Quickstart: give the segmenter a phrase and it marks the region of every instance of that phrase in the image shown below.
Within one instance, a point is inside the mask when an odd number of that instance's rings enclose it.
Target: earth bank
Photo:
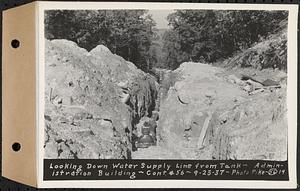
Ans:
[[[112,54],[105,46],[98,46],[89,52],[84,49],[78,47],[75,43],[65,40],[54,40],[50,41],[46,41],[46,52],[45,69],[46,73],[45,102],[45,158],[97,158],[101,159],[120,158],[131,158],[131,155],[133,147],[131,143],[136,136],[136,125],[143,116],[151,117],[153,108],[155,108],[158,85],[154,77],[141,71],[133,64],[116,55]]]
[[[176,153],[176,158],[181,159],[201,159],[205,160],[216,159],[224,160],[235,159],[254,159],[287,160],[287,152],[286,84],[283,80],[277,87],[265,86],[250,79],[244,81],[241,73],[254,74],[248,69],[236,71],[223,69],[206,64],[194,63],[183,63],[178,69],[172,72],[172,76],[177,76],[177,80],[172,87],[168,90],[167,97],[162,101],[160,109],[160,119],[158,123],[158,127],[160,139],[159,146],[163,146],[172,153]],[[256,76],[258,79],[271,77],[270,81],[279,81],[287,75],[282,71],[264,70],[260,72],[256,71]]]

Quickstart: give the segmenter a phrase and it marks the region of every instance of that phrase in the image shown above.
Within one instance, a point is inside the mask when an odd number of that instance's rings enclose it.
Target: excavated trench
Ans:
[[[46,69],[45,100],[45,137],[44,146],[45,158],[79,158],[102,159],[201,159],[205,160],[214,159],[270,159],[285,160],[287,151],[286,88],[285,82],[280,84],[281,88],[270,89],[266,87],[260,87],[253,91],[251,86],[245,81],[232,75],[232,71],[228,74],[223,69],[200,63],[184,63],[174,71],[155,69],[156,81],[153,76],[138,69],[135,65],[112,53],[104,46],[99,45],[89,52],[78,47],[75,43],[65,40],[46,41],[46,52],[45,65]],[[256,76],[272,78],[277,81],[283,77],[279,72],[261,73],[255,71]]]
[[[46,52],[45,65],[46,69],[45,100],[45,137],[44,146],[45,158],[80,158],[103,159],[118,159],[131,158],[132,151],[136,150],[135,143],[140,131],[136,127],[142,120],[154,118],[158,115],[155,113],[157,94],[157,83],[153,76],[145,73],[137,68],[134,64],[123,59],[123,58],[111,53],[105,46],[99,45],[89,52],[79,47],[73,42],[65,40],[53,40],[51,41],[46,41]]]
[[[135,138],[133,142],[134,146],[132,156],[133,159],[165,159],[178,158],[175,152],[171,152],[158,143],[164,140],[158,135],[159,128],[158,124],[159,120],[160,105],[162,100],[166,97],[170,86],[175,84],[175,81],[168,85],[170,78],[171,77],[167,75],[172,73],[170,70],[160,69],[153,69],[150,74],[155,77],[156,80],[159,85],[157,90],[157,94],[156,98],[155,103],[149,112],[151,114],[150,116],[142,117],[137,124],[134,125],[136,132]]]
[[[286,109],[286,83],[277,84],[276,87],[271,86],[251,80],[233,75],[233,71],[226,71],[223,69],[206,64],[194,63],[183,63],[177,70],[173,71],[162,70],[159,82],[160,86],[157,99],[157,106],[154,112],[159,116],[152,125],[156,129],[155,133],[156,145],[150,146],[146,148],[138,148],[132,154],[132,159],[162,159],[227,160],[237,159],[246,160],[264,159],[269,160],[286,160],[287,152],[287,132]],[[285,73],[269,71],[269,75],[265,70],[260,73],[256,71],[257,77],[261,76],[263,80],[269,77],[277,81],[281,78]],[[142,118],[136,128],[143,128],[145,119]],[[247,70],[238,70],[246,74]]]

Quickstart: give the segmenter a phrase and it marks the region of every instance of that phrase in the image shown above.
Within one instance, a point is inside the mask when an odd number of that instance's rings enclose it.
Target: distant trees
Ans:
[[[143,10],[65,10],[49,10],[45,12],[45,37],[48,39],[67,39],[76,42],[81,47],[90,50],[100,44],[107,46],[112,52],[119,55],[135,64],[144,71],[148,71],[151,67],[151,64],[155,58],[153,54],[154,50],[151,49],[152,41],[156,38],[155,27],[154,29],[155,23],[149,15],[146,15],[147,11]]]
[[[171,28],[167,31],[163,30],[156,30],[154,20],[148,15],[146,10],[49,10],[45,12],[45,37],[48,39],[67,39],[75,42],[81,47],[90,50],[100,44],[107,46],[113,52],[132,62],[141,69],[147,72],[154,66],[171,69],[176,69],[181,63],[186,61],[207,62],[212,62],[232,56],[236,52],[249,48],[252,44],[260,41],[276,31],[282,20],[287,19],[288,12],[284,11],[226,10],[178,10],[167,17]]]
[[[177,10],[177,11],[169,15],[168,19],[171,29],[166,32],[163,38],[164,42],[163,50],[167,56],[165,59],[165,65],[167,68],[174,69],[178,67],[182,62],[191,60],[194,61],[200,61],[213,62],[219,59],[226,58],[236,52],[250,47],[253,43],[257,42],[271,34],[278,28],[282,20],[287,19],[288,13],[284,11],[249,11],[245,10],[241,11],[209,10]]]

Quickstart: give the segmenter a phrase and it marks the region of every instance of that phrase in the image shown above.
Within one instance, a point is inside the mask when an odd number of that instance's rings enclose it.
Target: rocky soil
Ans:
[[[286,73],[276,69],[265,69],[254,67],[232,67],[222,68],[207,64],[189,62],[181,64],[176,71],[162,70],[154,71],[155,77],[140,70],[133,64],[116,55],[112,54],[106,47],[100,45],[89,52],[78,47],[75,43],[64,40],[46,41],[46,56],[45,119],[45,158],[71,158],[120,159],[124,158],[145,159],[253,159],[287,160]],[[145,124],[155,128],[154,137],[157,141],[156,146],[151,146],[147,148],[135,148],[138,137],[142,136],[142,129]],[[238,56],[233,59],[241,61],[246,57],[251,61],[257,57]],[[263,45],[255,45],[256,49]]]
[[[157,93],[157,83],[153,77],[137,69],[135,65],[112,53],[105,47],[100,45],[89,52],[84,49],[78,47],[75,43],[65,40],[54,40],[50,41],[46,41],[46,51],[45,69],[46,73],[45,96],[45,158],[74,158],[113,159],[131,158],[131,154],[134,147],[132,143],[136,136],[136,125],[142,117],[151,117],[153,108],[155,108]]]
[[[287,154],[287,132],[286,109],[286,85],[284,80],[280,85],[280,88],[270,87],[265,87],[259,83],[256,83],[251,80],[242,80],[241,72],[254,75],[250,70],[230,71],[206,64],[194,63],[184,63],[172,74],[178,76],[174,86],[169,89],[166,99],[162,101],[160,109],[160,119],[158,125],[160,140],[159,145],[170,151],[179,159],[255,159],[286,160]],[[256,79],[268,78],[268,73],[271,79],[278,81],[286,75],[284,72],[269,70],[265,70],[260,72],[256,72]]]
[[[195,159],[209,160],[213,159],[228,160],[228,159],[287,160],[287,133],[286,82],[287,76],[285,71],[287,65],[286,30],[282,30],[250,48],[222,62],[210,64],[194,63],[184,63],[175,71],[162,71],[163,75],[160,80],[160,110],[157,130],[158,146],[142,150],[134,153],[133,158],[151,158],[155,155],[157,159]]]

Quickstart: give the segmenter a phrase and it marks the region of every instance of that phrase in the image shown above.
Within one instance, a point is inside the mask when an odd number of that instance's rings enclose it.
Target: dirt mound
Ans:
[[[135,65],[112,53],[104,46],[98,46],[89,52],[84,49],[78,47],[75,43],[65,40],[46,41],[45,76],[46,76],[45,93],[45,158],[52,158],[131,158],[132,142],[132,137],[134,137],[135,126],[143,116],[151,116],[157,94],[157,84],[154,78],[138,69]]]
[[[195,63],[183,63],[174,73],[178,76],[180,76],[174,86],[169,89],[166,99],[161,103],[160,112],[160,118],[158,123],[159,137],[159,146],[166,148],[171,152],[178,153],[177,158],[187,159],[267,159],[286,160],[287,154],[287,132],[286,109],[286,87],[284,83],[280,84],[280,88],[267,88],[257,82],[241,79],[237,73],[205,64]],[[251,90],[246,89],[251,83]],[[259,84],[259,88],[254,86]],[[255,90],[261,90],[254,93]]]

